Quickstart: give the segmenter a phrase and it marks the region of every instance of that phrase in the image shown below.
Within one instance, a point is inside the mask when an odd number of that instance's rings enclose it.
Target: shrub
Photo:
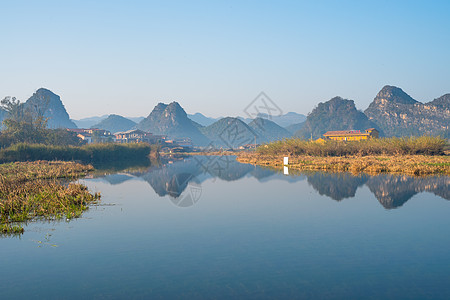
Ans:
[[[56,160],[71,161],[76,160],[88,163],[100,163],[118,160],[134,160],[146,158],[150,155],[150,145],[145,143],[129,144],[95,144],[76,147],[77,146],[57,146],[38,144],[33,144],[19,143],[4,149],[0,150],[0,162],[23,161],[48,160]]]
[[[331,140],[326,140],[322,142],[304,140],[296,138],[288,139],[265,144],[257,148],[258,153],[264,155],[300,155],[323,156],[372,155],[404,155],[408,154],[413,155],[442,155],[447,145],[447,140],[439,137],[425,136],[420,137],[384,138],[348,142]]]

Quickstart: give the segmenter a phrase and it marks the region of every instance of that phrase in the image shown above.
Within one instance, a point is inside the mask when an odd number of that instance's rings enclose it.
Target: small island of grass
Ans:
[[[298,139],[287,139],[266,144],[259,147],[253,152],[239,152],[236,159],[240,162],[279,168],[283,167],[283,157],[289,157],[289,168],[296,170],[316,170],[336,172],[368,173],[372,174],[385,173],[394,173],[414,175],[426,175],[437,174],[450,175],[450,156],[445,152],[448,147],[447,140],[437,137],[422,136],[424,137],[385,138],[348,142],[328,140],[314,141],[309,141]]]
[[[84,165],[73,162],[51,161],[36,161],[34,162],[19,162],[4,164],[0,164],[0,234],[19,234],[23,232],[23,228],[20,224],[29,220],[38,219],[52,220],[53,219],[70,219],[78,217],[87,209],[89,204],[93,204],[100,199],[100,195],[90,193],[85,185],[75,183],[63,184],[60,179],[68,179],[72,180],[85,175],[94,169],[91,165]]]

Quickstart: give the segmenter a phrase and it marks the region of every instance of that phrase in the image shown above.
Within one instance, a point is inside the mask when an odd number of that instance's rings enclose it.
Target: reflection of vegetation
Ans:
[[[98,173],[101,174],[109,174],[119,172],[127,172],[131,173],[136,172],[143,172],[147,170],[151,165],[153,166],[154,161],[151,161],[148,157],[144,157],[140,159],[125,160],[111,161],[92,163],[95,168],[94,174]]]
[[[23,233],[24,231],[23,227],[18,225],[12,225],[8,223],[9,224],[0,224],[0,235],[17,235]]]
[[[449,177],[444,176],[434,177],[414,177],[384,174],[377,176],[372,176],[361,174],[355,176],[350,173],[339,172],[333,173],[289,169],[290,176],[282,176],[270,177],[281,170],[238,163],[233,156],[222,157],[204,156],[200,155],[178,160],[168,157],[162,157],[158,166],[153,165],[140,172],[127,171],[126,173],[111,175],[116,178],[104,178],[113,184],[117,184],[134,177],[140,177],[149,183],[159,196],[170,195],[173,201],[183,195],[191,182],[198,188],[203,180],[210,178],[218,178],[228,181],[238,180],[249,174],[260,180],[268,180],[274,178],[291,182],[307,177],[308,183],[321,194],[339,201],[346,198],[354,197],[358,188],[366,184],[383,206],[387,208],[392,208],[400,206],[410,199],[415,194],[425,191],[431,192],[446,199],[450,199],[450,193],[448,188],[450,181]]]
[[[2,232],[7,233],[17,233],[21,227],[11,223],[24,222],[30,219],[39,218],[50,219],[54,218],[58,219],[64,217],[68,219],[79,217],[83,211],[87,209],[89,203],[95,202],[101,197],[97,194],[93,195],[88,191],[86,187],[80,184],[72,184],[64,185],[57,181],[58,178],[74,178],[85,175],[88,171],[92,170],[92,166],[87,166],[75,163],[61,162],[37,162],[31,163],[16,163],[0,165],[0,224],[2,224]]]

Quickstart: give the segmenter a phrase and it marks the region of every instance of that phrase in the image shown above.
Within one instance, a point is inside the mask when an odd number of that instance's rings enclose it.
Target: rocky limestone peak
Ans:
[[[166,108],[165,111],[166,115],[169,114],[176,114],[185,117],[187,117],[187,115],[185,111],[180,105],[179,103],[174,101],[175,102],[171,102]]]
[[[400,104],[413,104],[418,103],[418,101],[414,99],[406,93],[400,88],[394,86],[386,85],[380,91],[375,98],[373,102],[374,103],[383,103],[388,102]]]
[[[25,103],[25,108],[35,114],[42,115],[49,119],[47,124],[49,128],[77,128],[77,126],[71,121],[67,112],[60,97],[51,91],[45,88],[39,88]]]
[[[364,130],[368,128],[375,128],[379,129],[376,124],[370,121],[365,114],[358,110],[357,109],[353,100],[344,99],[340,97],[335,97],[327,101],[319,103],[308,116],[304,125],[296,134],[296,136],[304,138],[310,138],[311,136],[315,139],[320,138],[326,131],[337,130]],[[383,133],[379,130],[381,135]]]
[[[343,108],[348,109],[356,110],[356,108],[353,100],[344,99],[341,97],[337,96],[324,103],[320,103],[324,106],[328,106],[328,110],[331,112],[333,112]]]
[[[446,110],[450,110],[450,93],[449,93],[435,99],[427,104],[435,106]]]
[[[426,134],[448,136],[449,132],[449,121],[450,111],[441,106],[448,104],[448,99],[445,95],[426,104],[417,101],[412,98],[401,89],[396,87],[389,86],[385,86],[378,94],[373,101],[365,111],[365,114],[382,129],[386,136],[418,136]]]
[[[206,137],[202,135],[194,123],[188,118],[186,113],[179,103],[175,102],[169,103],[171,104],[158,103],[149,115],[137,125],[137,128],[152,133],[166,135],[170,138],[191,138],[194,144],[201,145],[207,144],[208,141]]]

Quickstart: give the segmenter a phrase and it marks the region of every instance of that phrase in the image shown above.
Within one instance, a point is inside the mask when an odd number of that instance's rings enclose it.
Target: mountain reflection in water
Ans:
[[[400,207],[415,195],[424,192],[430,192],[445,199],[450,201],[450,176],[413,177],[402,175],[383,174],[373,176],[365,174],[355,175],[348,173],[305,172],[298,175],[285,176],[278,171],[253,165],[240,163],[232,156],[192,156],[187,158],[169,159],[162,159],[158,166],[145,167],[135,171],[129,170],[114,174],[98,176],[113,185],[119,184],[135,178],[141,178],[150,184],[154,191],[161,197],[170,196],[172,202],[180,206],[190,206],[196,201],[195,194],[199,195],[201,183],[208,179],[230,181],[235,181],[245,177],[253,177],[261,182],[265,182],[276,179],[291,182],[306,180],[320,195],[325,195],[336,201],[355,197],[357,189],[366,185],[384,208],[389,209]]]

